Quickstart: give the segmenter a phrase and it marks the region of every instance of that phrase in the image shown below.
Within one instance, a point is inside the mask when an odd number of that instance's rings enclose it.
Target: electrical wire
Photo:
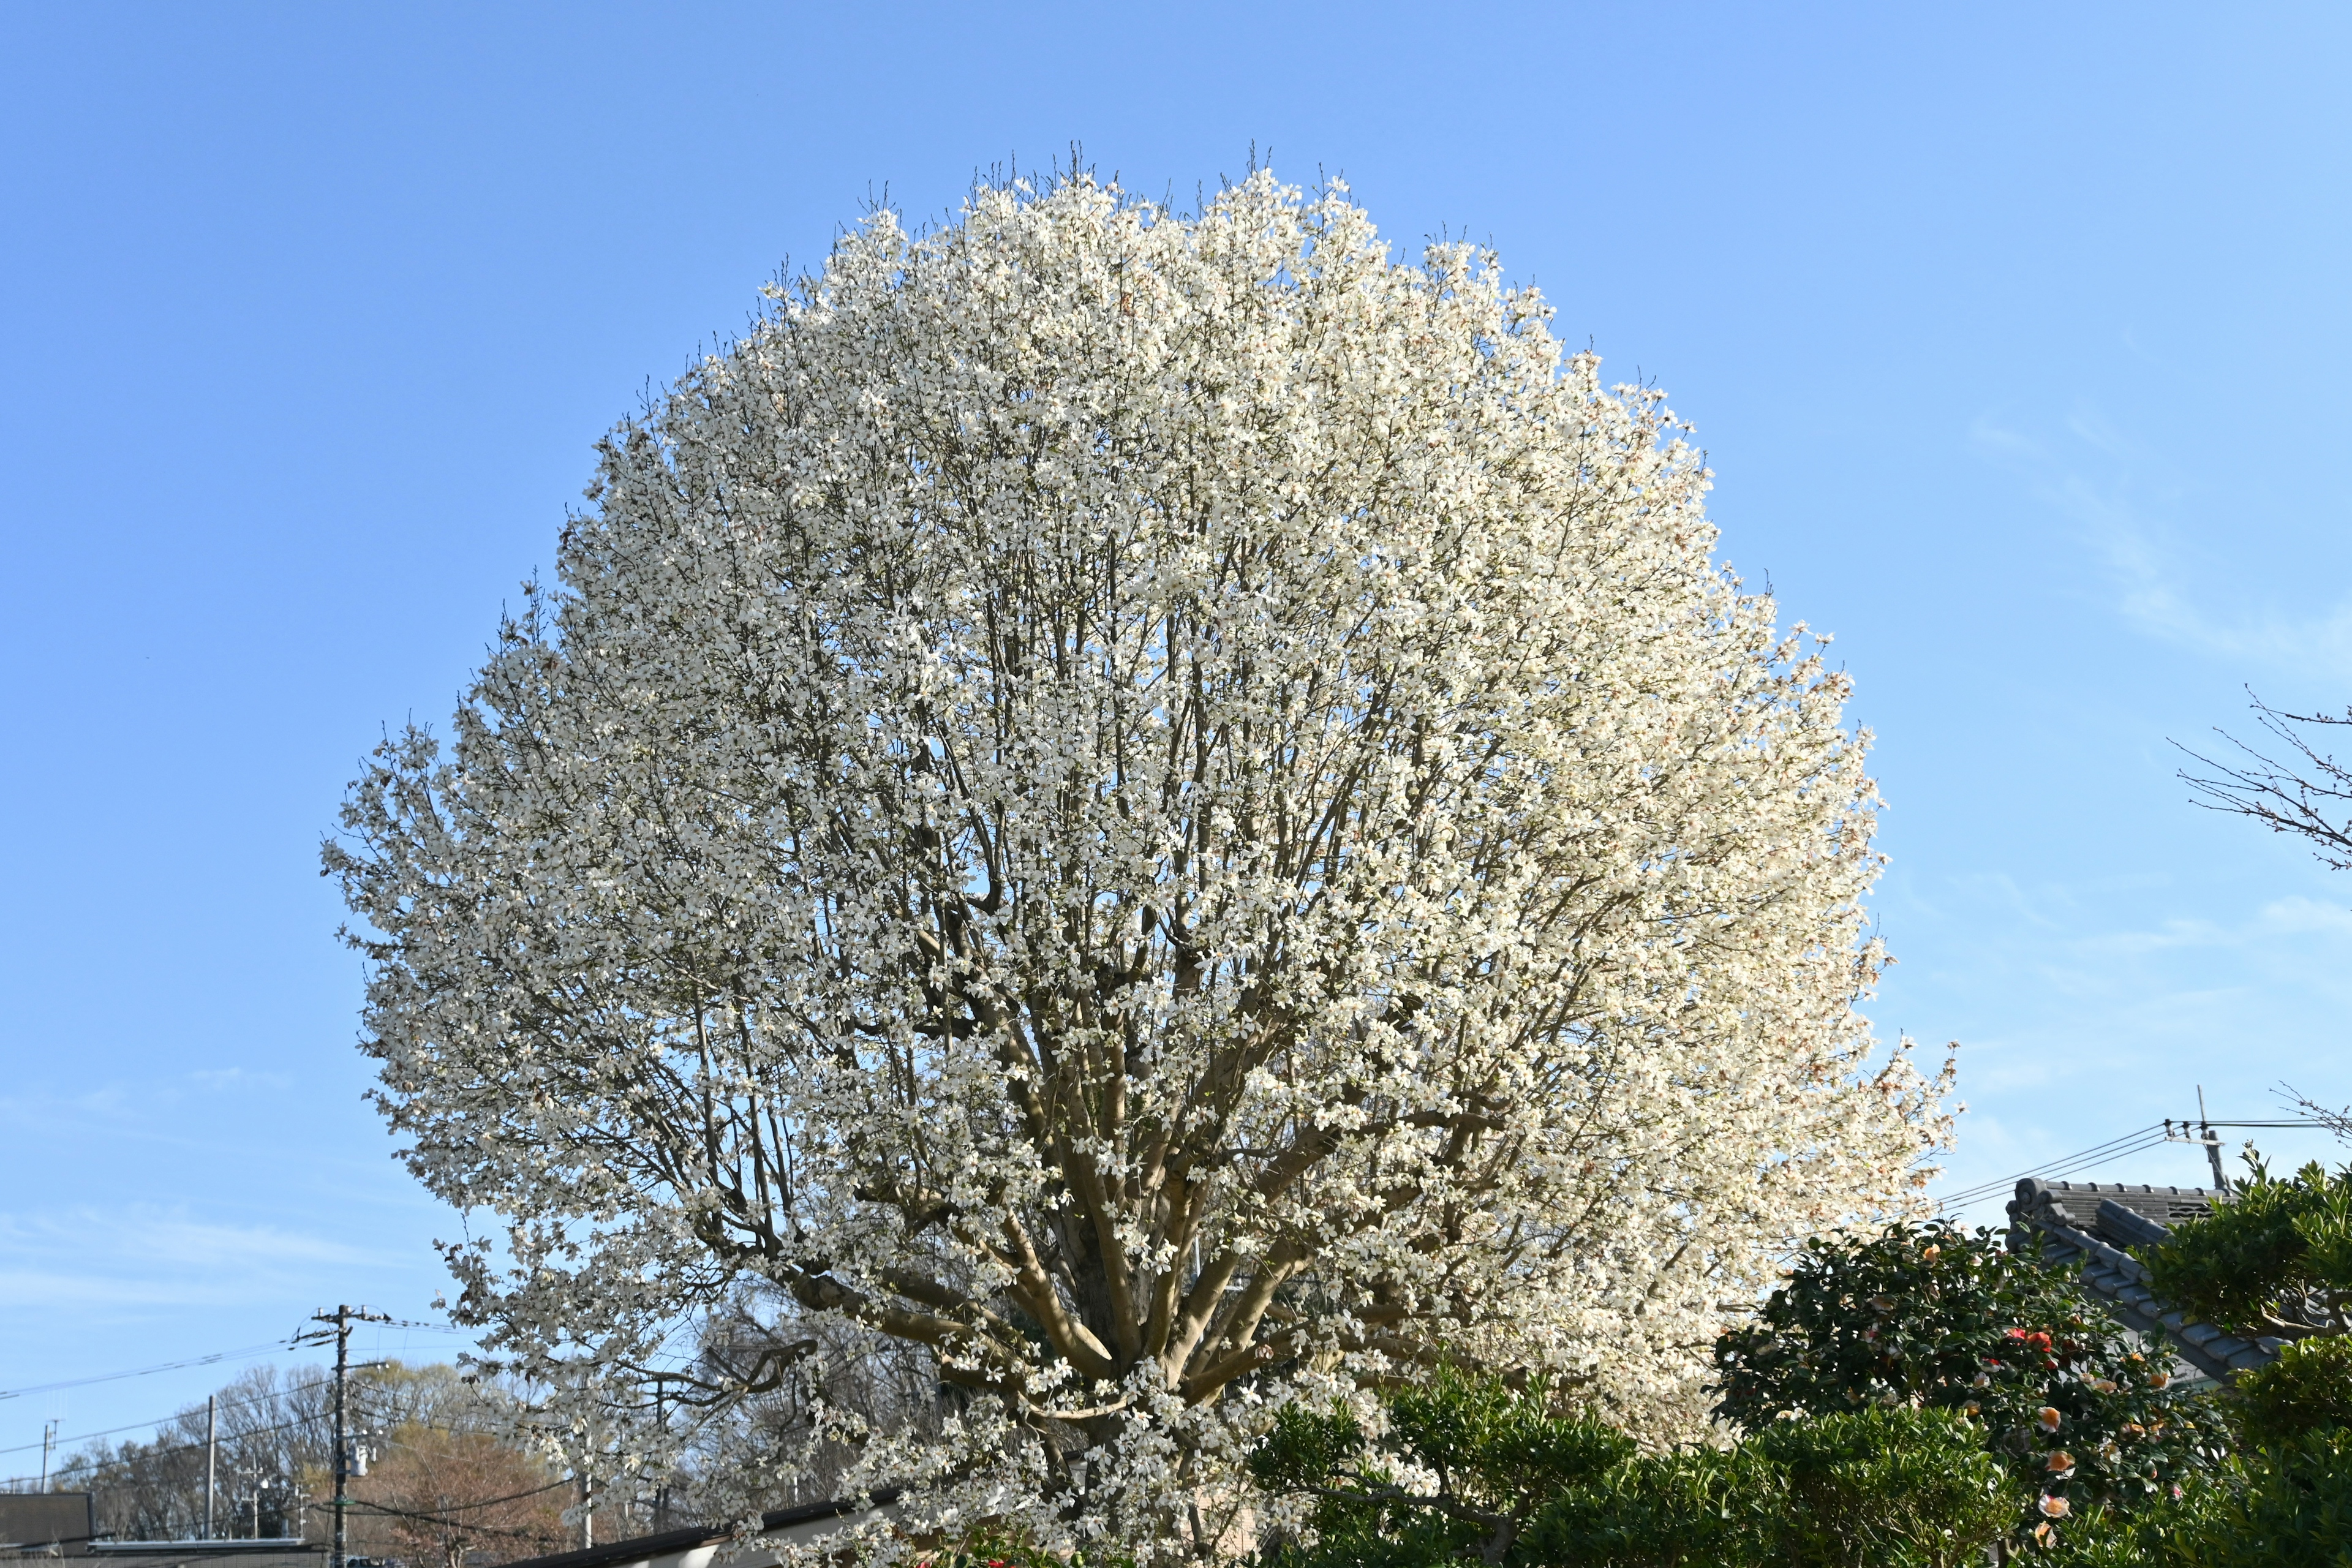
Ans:
[[[2333,1126],[2329,1121],[2311,1119],[2298,1119],[2237,1121],[2207,1120],[2200,1118],[2194,1124],[2184,1121],[2178,1124],[2183,1126],[2269,1129],[2321,1128]]]
[[[345,1505],[351,1511],[416,1520],[475,1534],[494,1535],[544,1542],[563,1539],[557,1532],[498,1527],[449,1519],[437,1514],[418,1513],[354,1500]]]
[[[44,1393],[137,1377],[267,1353],[288,1347],[289,1341],[278,1340],[260,1345],[209,1353],[192,1358],[125,1371],[32,1385],[0,1391],[0,1399],[15,1398],[26,1394]]]
[[[560,1478],[554,1481],[523,1491],[501,1497],[452,1505],[446,1508],[420,1512],[390,1509],[385,1505],[370,1502],[356,1505],[381,1509],[386,1511],[404,1513],[406,1517],[424,1519],[436,1517],[489,1507],[541,1495],[546,1492],[575,1484],[572,1478]]]
[[[2026,1170],[2011,1177],[1979,1184],[1943,1197],[1938,1206],[1949,1210],[2014,1187],[2016,1182],[2032,1177],[2053,1179],[2063,1173],[2085,1168],[2158,1146],[2166,1142],[2166,1124],[2158,1123],[2139,1129],[2085,1150]]]
[[[2055,1163],[2044,1167],[1948,1195],[1939,1200],[1938,1208],[1948,1214],[1982,1201],[2013,1193],[2018,1182],[2032,1178],[2052,1181],[2069,1179],[2074,1175],[2163,1146],[2167,1140],[2158,1138],[2116,1149],[2095,1159]]]
[[[2007,1191],[2012,1191],[2018,1181],[2034,1177],[2052,1180],[2095,1168],[2178,1140],[2172,1133],[2172,1128],[2295,1129],[2327,1126],[2327,1122],[2308,1119],[2246,1120],[2229,1121],[2199,1119],[2192,1122],[2184,1119],[2164,1121],[1997,1182],[1986,1183],[1941,1197],[1938,1207],[1948,1213]]]
[[[226,1359],[260,1354],[294,1346],[295,1341],[288,1340],[239,1351],[224,1352],[132,1371],[36,1385],[0,1393],[0,1398],[15,1397],[18,1394],[40,1393],[143,1375],[158,1372],[213,1363]],[[83,1442],[92,1438],[162,1426],[188,1413],[185,1407],[172,1414],[120,1426],[53,1440],[56,1447]],[[326,1384],[315,1382],[240,1400],[223,1401],[224,1405],[261,1402]],[[38,1441],[0,1447],[0,1454],[28,1451],[50,1445]],[[394,1321],[391,1326],[443,1330],[457,1332],[450,1325]],[[382,1363],[363,1363],[354,1366],[378,1365]]]
[[[2074,1173],[2101,1166],[2116,1160],[2164,1146],[2168,1141],[2160,1132],[2115,1143],[2038,1166],[2000,1181],[1986,1184],[1953,1195],[1948,1203],[1961,1204],[2012,1191],[2017,1182],[2032,1177],[2048,1180],[2063,1179]]]
[[[262,1426],[249,1427],[222,1437],[224,1445],[325,1422],[330,1418],[321,1413]],[[208,1446],[203,1441],[152,1447],[131,1456],[138,1460],[151,1460],[172,1455],[202,1451]],[[456,1434],[473,1432],[481,1428],[442,1423],[417,1421],[399,1424]],[[31,1476],[0,1477],[0,1491],[13,1488],[16,1482],[37,1479]],[[52,1479],[68,1472],[79,1463],[79,1459],[69,1459],[49,1472]],[[319,1383],[281,1391],[285,1394],[331,1385],[331,1378]],[[95,1459],[89,1461],[91,1468],[119,1460]],[[118,1430],[135,1430],[139,1427],[125,1427]],[[88,1434],[92,1437],[106,1434]]]
[[[193,1413],[193,1405],[169,1415],[111,1428],[56,1439],[49,1446],[59,1448],[98,1437],[157,1427]],[[329,1385],[333,1381],[330,1378],[308,1384],[292,1385],[264,1394],[221,1402],[224,1406],[260,1403]],[[0,1453],[28,1451],[45,1447],[43,1442],[31,1442],[0,1449]],[[248,1429],[254,1434],[280,1429],[278,1426]],[[171,1449],[156,1449],[157,1453],[177,1451]]]
[[[113,1428],[54,1440],[53,1446],[58,1448],[120,1433],[151,1429],[194,1414],[194,1406],[188,1406],[172,1415]],[[221,1401],[223,1407],[264,1403],[332,1385],[333,1378],[324,1377],[310,1383],[297,1384],[241,1399]],[[228,1436],[231,1441],[266,1435],[303,1426],[319,1417],[306,1416],[262,1426],[250,1427]],[[151,1448],[139,1457],[148,1458],[202,1449],[206,1446],[203,1441]],[[0,1449],[0,1453],[27,1451],[46,1447],[43,1442],[35,1442]],[[382,1362],[354,1363],[349,1370],[361,1371],[387,1364]],[[29,1478],[25,1477],[0,1478],[0,1486]]]

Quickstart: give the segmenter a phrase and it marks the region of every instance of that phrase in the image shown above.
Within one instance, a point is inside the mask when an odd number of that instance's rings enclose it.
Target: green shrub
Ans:
[[[1535,1568],[1943,1568],[1976,1561],[2016,1520],[2021,1499],[1973,1426],[1953,1414],[1896,1407],[1784,1421],[1732,1447],[1642,1456],[1625,1437],[1587,1418],[1557,1414],[1541,1386],[1521,1390],[1447,1372],[1424,1388],[1390,1396],[1386,1432],[1375,1442],[1347,1410],[1286,1410],[1251,1460],[1259,1483],[1280,1494],[1314,1500],[1312,1535],[1269,1549],[1267,1568],[1422,1568],[1485,1563]]]
[[[1258,1484],[1277,1494],[1313,1499],[1314,1546],[1283,1545],[1272,1556],[1297,1568],[1391,1568],[1456,1559],[1498,1562],[1514,1549],[1528,1521],[1563,1490],[1593,1483],[1632,1458],[1635,1447],[1624,1436],[1589,1417],[1557,1414],[1541,1382],[1516,1390],[1496,1378],[1476,1379],[1443,1368],[1426,1387],[1397,1392],[1386,1400],[1387,1432],[1378,1445],[1369,1440],[1352,1412],[1286,1407],[1250,1460]],[[1435,1474],[1433,1486],[1408,1487],[1398,1479],[1406,1467]]]
[[[1786,1479],[1775,1561],[1793,1568],[1859,1568],[1916,1564],[1944,1568],[1981,1560],[1986,1544],[2008,1534],[2017,1517],[2018,1496],[2002,1467],[1985,1450],[1980,1431],[1953,1414],[1899,1407],[1772,1423],[1750,1441]]]
[[[2238,1456],[2220,1469],[2129,1515],[2096,1511],[2063,1521],[2038,1539],[2021,1541],[2024,1560],[2041,1568],[2352,1568],[2352,1431],[2319,1428],[2287,1441]]]
[[[1727,1451],[1699,1450],[1634,1459],[1591,1484],[1564,1492],[1528,1528],[1522,1558],[1528,1568],[1953,1568],[1980,1561],[1986,1545],[2008,1534],[2017,1517],[2019,1497],[2001,1466],[1983,1449],[1979,1433],[1949,1414],[1899,1408],[1781,1421]]]
[[[1634,1458],[1557,1494],[1527,1529],[1517,1555],[1530,1568],[1726,1568],[1767,1561],[1786,1513],[1786,1480],[1751,1444],[1727,1450],[1696,1449]]]
[[[2148,1560],[2169,1568],[2352,1568],[2352,1431],[2338,1428],[2312,1430],[2294,1439],[2244,1456],[2218,1484],[2191,1495],[2179,1524]]]
[[[2313,1431],[2352,1426],[2352,1338],[2330,1336],[2289,1343],[2275,1364],[2240,1376],[2227,1400],[2241,1442],[2250,1448],[2292,1443]]]
[[[2169,1568],[2179,1560],[2167,1546],[2168,1537],[2177,1534],[2184,1505],[2168,1500],[2128,1513],[2094,1508],[2060,1521],[2040,1522],[2018,1542],[2021,1560],[2038,1568]]]
[[[2193,1316],[2248,1336],[2305,1325],[2339,1332],[2352,1327],[2342,1301],[2352,1293],[2352,1166],[2331,1176],[2316,1163],[2306,1164],[2292,1179],[2273,1179],[2261,1161],[2250,1157],[2251,1178],[2241,1184],[2233,1197],[2204,1217],[2179,1225],[2165,1243],[2137,1253],[2149,1270],[2151,1289]]]
[[[2001,1247],[1991,1232],[1930,1225],[1893,1226],[1876,1237],[1834,1237],[1813,1241],[1750,1325],[1723,1334],[1716,1347],[1722,1415],[1759,1431],[1785,1415],[1833,1413],[1916,1404],[1967,1416],[2025,1490],[2027,1528],[2042,1521],[2043,1496],[2063,1500],[2068,1512],[2134,1508],[2168,1495],[2184,1478],[2221,1462],[2222,1432],[2201,1401],[2180,1395],[2163,1363],[2137,1352],[2124,1327],[2062,1275]]]

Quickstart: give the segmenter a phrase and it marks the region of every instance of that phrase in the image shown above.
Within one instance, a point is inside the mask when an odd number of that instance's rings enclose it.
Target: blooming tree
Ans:
[[[1250,1492],[1240,1458],[1284,1404],[1409,1382],[1446,1360],[1541,1371],[1563,1397],[1653,1438],[1697,1430],[1714,1334],[1794,1236],[1914,1202],[1918,1157],[1944,1135],[1939,1085],[1875,1048],[1854,1006],[1884,960],[1863,931],[1874,800],[1838,674],[1712,562],[1704,470],[1654,390],[1602,387],[1591,355],[1563,356],[1542,301],[1463,246],[1399,265],[1340,187],[1307,195],[1258,174],[1188,218],[1083,178],[980,189],[955,224],[919,235],[877,213],[749,331],[612,437],[551,589],[504,626],[444,750],[414,729],[383,746],[329,847],[373,964],[365,1040],[415,1172],[451,1203],[505,1216],[504,1240],[453,1247],[465,1314],[520,1369],[589,1402],[665,1368],[711,1409],[805,1376],[809,1425],[742,1486],[774,1496],[823,1446],[854,1486],[903,1486],[909,1519],[998,1519],[1045,1543],[1108,1536],[1146,1552],[1220,1551]],[[935,1412],[887,1427],[828,1406],[812,1346],[865,1338],[919,1349],[941,1391]],[[665,1359],[722,1311],[768,1335],[732,1358]]]

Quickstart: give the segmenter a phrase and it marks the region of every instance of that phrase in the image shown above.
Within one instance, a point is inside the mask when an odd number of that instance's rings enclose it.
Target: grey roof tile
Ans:
[[[2210,1375],[2221,1379],[2275,1361],[2280,1342],[2266,1339],[2250,1342],[2189,1319],[2147,1289],[2146,1268],[2125,1248],[2159,1244],[2176,1223],[2207,1214],[2222,1195],[2201,1189],[2021,1179],[2008,1210],[2011,1223],[2008,1242],[2012,1251],[2032,1254],[2049,1268],[2074,1268],[2079,1260],[2081,1283],[2134,1329],[2166,1333],[2184,1360]]]

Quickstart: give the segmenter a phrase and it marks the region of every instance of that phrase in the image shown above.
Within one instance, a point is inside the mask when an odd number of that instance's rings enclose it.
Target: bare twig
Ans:
[[[2248,816],[2276,832],[2298,834],[2312,841],[2315,856],[2333,869],[2352,869],[2352,769],[2318,751],[2295,726],[2352,727],[2352,707],[2342,716],[2288,713],[2271,707],[2248,689],[2259,723],[2293,753],[2284,762],[2217,731],[2246,760],[2239,765],[2214,760],[2183,746],[2178,747],[2209,772],[2179,773],[2208,808]]]

